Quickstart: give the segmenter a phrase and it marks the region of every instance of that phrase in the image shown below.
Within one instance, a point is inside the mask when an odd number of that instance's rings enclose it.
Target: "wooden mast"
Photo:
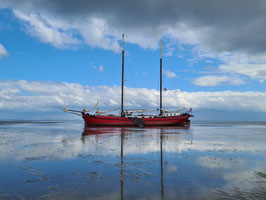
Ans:
[[[160,42],[160,114],[161,116],[163,112],[162,107],[162,39]]]
[[[121,90],[121,117],[125,116],[124,115],[124,101],[123,103],[124,99],[124,34],[122,34],[122,43],[123,41],[122,46],[122,75]]]

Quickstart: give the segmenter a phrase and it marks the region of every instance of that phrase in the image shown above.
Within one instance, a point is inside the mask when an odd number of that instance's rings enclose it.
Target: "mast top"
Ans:
[[[161,42],[160,47],[160,115],[164,114],[163,113],[162,104],[162,75],[163,71],[162,66],[162,40],[160,40],[160,44]]]
[[[162,60],[162,38],[160,41],[160,57]]]
[[[124,34],[122,34],[122,51],[124,51]]]

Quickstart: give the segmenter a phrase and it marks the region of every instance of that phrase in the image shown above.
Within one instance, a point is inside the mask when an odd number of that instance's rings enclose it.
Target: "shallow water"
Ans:
[[[32,123],[1,123],[0,128],[0,199],[266,199],[266,123],[246,122],[194,122],[190,128],[92,128],[84,130],[82,121],[75,121],[64,123],[43,123],[36,121]]]

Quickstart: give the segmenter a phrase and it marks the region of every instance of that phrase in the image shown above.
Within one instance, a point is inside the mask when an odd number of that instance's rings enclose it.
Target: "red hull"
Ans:
[[[192,116],[188,114],[186,115],[171,117],[164,117],[144,118],[129,117],[109,116],[97,116],[84,113],[82,113],[82,116],[85,122],[86,126],[184,126],[190,126],[190,122],[189,117]]]

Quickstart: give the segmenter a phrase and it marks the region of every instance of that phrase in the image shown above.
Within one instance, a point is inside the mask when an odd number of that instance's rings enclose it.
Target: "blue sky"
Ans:
[[[180,107],[192,107],[198,112],[205,109],[212,110],[217,114],[217,110],[232,112],[253,112],[266,113],[265,99],[266,61],[266,40],[262,31],[261,22],[266,19],[265,14],[259,8],[266,6],[263,1],[259,1],[254,5],[247,4],[239,6],[229,4],[218,10],[221,1],[215,1],[213,7],[208,4],[208,0],[201,1],[203,5],[196,4],[191,1],[177,3],[169,0],[163,4],[150,0],[140,8],[137,3],[126,1],[119,7],[113,7],[107,2],[100,4],[96,2],[84,3],[67,2],[63,5],[58,1],[50,1],[46,4],[42,1],[35,2],[28,0],[22,4],[18,1],[4,1],[0,5],[0,109],[3,113],[12,111],[16,108],[24,112],[31,111],[50,113],[64,106],[79,108],[92,106],[101,99],[103,108],[109,108],[119,105],[119,87],[121,83],[121,35],[125,32],[125,46],[126,50],[125,67],[125,84],[128,89],[126,93],[127,107],[142,107],[138,102],[138,98],[150,107],[157,107],[158,99],[157,95],[159,87],[159,41],[163,38],[163,49],[164,87],[168,89],[164,94],[164,104],[166,108]],[[151,8],[157,3],[159,7],[164,8],[157,21],[156,11]],[[245,12],[251,5],[257,10],[256,14],[252,12]],[[74,6],[79,12],[70,8]],[[102,100],[103,96],[108,100]]]

